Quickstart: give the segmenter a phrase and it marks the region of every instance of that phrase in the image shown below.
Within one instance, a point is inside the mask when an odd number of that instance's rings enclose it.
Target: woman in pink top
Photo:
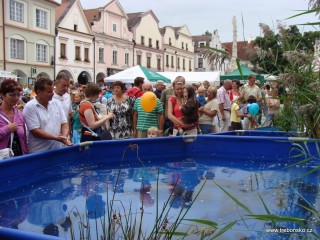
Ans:
[[[174,96],[170,97],[168,100],[168,110],[167,115],[168,113],[168,118],[172,121],[174,126],[173,131],[173,135],[176,136],[178,132],[182,133],[182,129],[183,123],[181,119],[182,115],[181,108],[184,103],[184,99],[183,90],[184,85],[183,82],[177,81],[179,82],[174,81],[172,87]]]
[[[22,112],[17,109],[16,106],[21,96],[22,90],[18,83],[14,80],[8,79],[2,82],[0,87],[0,91],[2,102],[0,106],[0,149],[10,147],[11,133],[13,133],[13,137],[12,148],[14,156],[19,156],[27,153],[27,142],[25,124]]]

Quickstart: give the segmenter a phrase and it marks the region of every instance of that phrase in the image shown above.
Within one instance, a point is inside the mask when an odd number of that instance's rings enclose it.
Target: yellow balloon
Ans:
[[[141,100],[141,106],[145,112],[151,112],[155,108],[157,104],[157,100],[158,100],[156,95],[152,92],[146,92],[142,95]]]

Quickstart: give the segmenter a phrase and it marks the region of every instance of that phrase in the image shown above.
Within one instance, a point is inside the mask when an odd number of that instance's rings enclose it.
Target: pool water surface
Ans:
[[[167,158],[153,165],[134,167],[124,166],[118,167],[102,164],[102,160],[92,164],[67,161],[58,165],[37,171],[31,174],[19,176],[20,181],[25,181],[18,188],[8,189],[0,198],[0,226],[58,236],[71,239],[71,230],[75,239],[80,239],[82,234],[90,235],[92,240],[103,235],[102,224],[108,224],[108,214],[115,214],[123,220],[129,215],[137,220],[137,225],[142,224],[142,232],[147,236],[151,231],[165,204],[169,210],[166,221],[162,226],[169,229],[177,217],[187,212],[184,218],[207,220],[218,223],[217,230],[211,228],[213,235],[226,225],[237,220],[233,228],[222,235],[220,239],[289,239],[289,235],[270,233],[268,229],[280,228],[297,229],[299,225],[288,222],[280,222],[275,225],[270,221],[259,221],[248,216],[250,214],[267,214],[266,208],[274,215],[302,218],[306,219],[306,228],[319,234],[319,226],[315,224],[317,217],[305,208],[312,208],[319,209],[319,175],[315,172],[305,176],[303,174],[313,168],[312,163],[290,167],[283,161],[255,161],[248,159],[241,161],[228,158]],[[187,232],[191,235],[187,239],[198,239],[206,226],[189,221],[183,220],[176,231]],[[120,237],[122,232],[119,223],[115,222],[115,236]],[[17,179],[12,178],[0,183],[9,185]],[[249,209],[242,208],[232,197],[236,199]],[[305,236],[310,233],[298,233]],[[228,196],[229,192],[233,197]]]

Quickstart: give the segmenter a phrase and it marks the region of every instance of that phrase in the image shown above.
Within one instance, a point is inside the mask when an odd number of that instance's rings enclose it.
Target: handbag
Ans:
[[[5,148],[0,150],[0,160],[10,158],[14,156],[14,154],[12,150],[12,147],[14,134],[15,133],[11,132],[10,141],[10,146],[9,148]],[[11,122],[4,116],[0,113],[0,115],[4,120],[10,124]]]
[[[101,128],[97,129],[97,131],[95,132],[89,127],[85,125],[82,122],[83,127],[84,127],[91,132],[92,136],[97,137],[101,140],[111,140],[113,139],[111,134],[109,130],[108,129],[104,129],[104,130]]]

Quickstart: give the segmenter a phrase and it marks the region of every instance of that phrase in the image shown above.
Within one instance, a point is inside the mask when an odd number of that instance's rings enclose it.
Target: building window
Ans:
[[[174,67],[174,56],[171,56],[171,67]]]
[[[177,68],[180,69],[180,58],[178,56],[177,61]]]
[[[89,48],[85,48],[84,51],[84,61],[86,62],[90,62],[89,59]]]
[[[99,48],[99,62],[103,63],[104,61],[104,48]]]
[[[205,45],[205,43],[204,42],[200,42],[199,45],[199,47],[204,47]]]
[[[76,33],[77,29],[77,24],[74,24],[74,30]]]
[[[141,36],[141,45],[144,45],[144,36]]]
[[[117,64],[117,51],[115,50],[113,50],[112,60],[112,64]]]
[[[182,42],[182,49],[184,49],[184,42]]]
[[[39,9],[36,9],[36,26],[40,28],[47,29],[47,12]]]
[[[161,59],[157,59],[157,68],[160,72],[161,68]]]
[[[23,22],[24,16],[24,7],[22,3],[12,0],[10,2],[10,20],[21,22]]]
[[[81,61],[80,48],[80,46],[76,46],[75,49],[75,60],[80,61]]]
[[[128,67],[129,63],[129,53],[125,53],[125,65],[127,65]]]
[[[114,23],[113,22],[112,27],[113,32],[117,32],[117,24]]]
[[[169,38],[169,45],[171,46],[172,45],[171,38]]]
[[[147,68],[151,68],[151,57],[147,57]]]
[[[60,58],[64,59],[68,58],[66,56],[66,44],[62,43],[60,45]]]
[[[166,65],[168,68],[169,64],[169,55],[166,55]]]
[[[186,49],[188,52],[188,44],[186,44]]]
[[[181,60],[184,62],[182,62],[183,64],[183,70],[185,70],[185,59]]]
[[[203,58],[198,58],[198,68],[203,68]]]
[[[153,39],[149,38],[149,47],[152,47],[152,40]]]
[[[36,44],[36,61],[39,62],[47,62],[47,54],[48,56],[47,50],[47,46],[42,44]]]
[[[11,39],[10,42],[10,46],[11,58],[20,59],[24,59],[24,41],[22,40],[15,39]]]
[[[191,64],[191,60],[189,60],[189,71],[192,71]]]
[[[141,65],[141,55],[137,55],[137,65]]]
[[[159,49],[159,40],[156,40],[156,48]]]

